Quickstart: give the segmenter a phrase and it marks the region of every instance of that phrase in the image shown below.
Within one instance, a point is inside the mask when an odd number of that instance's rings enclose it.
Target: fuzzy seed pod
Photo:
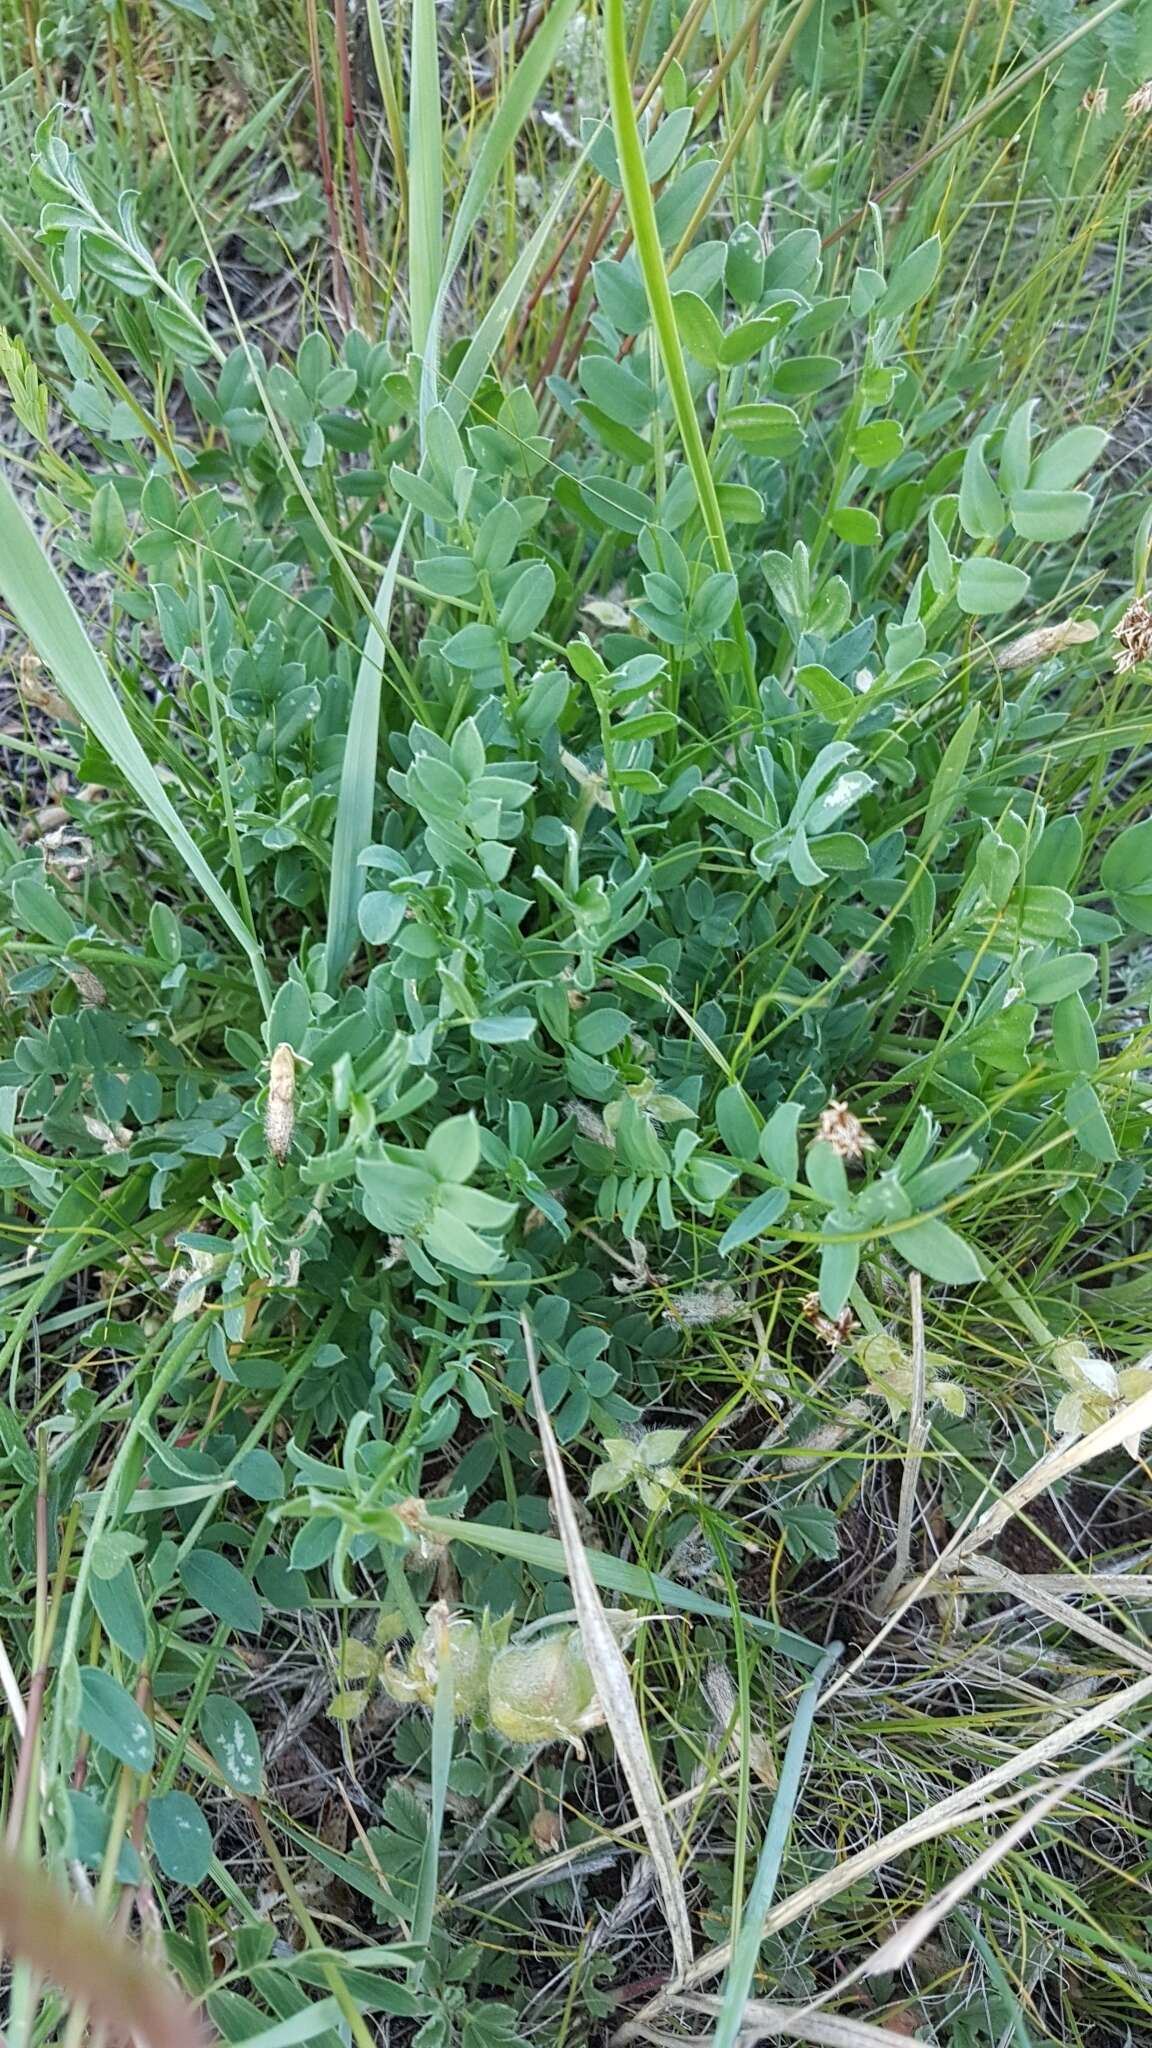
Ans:
[[[489,1713],[493,1727],[510,1741],[530,1745],[565,1739],[580,1751],[582,1735],[603,1724],[604,1717],[577,1630],[568,1630],[537,1642],[512,1645],[496,1654],[489,1675]]]
[[[107,1001],[107,991],[101,980],[87,966],[73,962],[65,963],[65,970],[78,992],[85,1007],[95,1008],[104,1006]]]
[[[295,1126],[296,1059],[291,1045],[283,1042],[277,1045],[271,1057],[265,1121],[265,1131],[269,1151],[279,1163],[283,1163],[289,1152]]]
[[[1091,644],[1098,636],[1098,629],[1091,621],[1070,620],[1035,628],[1016,639],[997,653],[998,664],[1003,669],[1014,669],[1031,667],[1073,646]]]

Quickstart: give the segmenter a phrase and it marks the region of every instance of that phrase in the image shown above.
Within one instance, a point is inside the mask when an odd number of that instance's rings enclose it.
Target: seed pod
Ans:
[[[496,1654],[492,1662],[488,1681],[489,1714],[493,1728],[509,1740],[530,1746],[564,1739],[580,1750],[582,1735],[603,1724],[604,1716],[577,1630],[570,1629],[535,1643],[514,1644]]]
[[[292,1046],[283,1042],[277,1045],[271,1057],[265,1123],[265,1131],[269,1151],[278,1162],[283,1163],[289,1152],[295,1125],[296,1062]]]

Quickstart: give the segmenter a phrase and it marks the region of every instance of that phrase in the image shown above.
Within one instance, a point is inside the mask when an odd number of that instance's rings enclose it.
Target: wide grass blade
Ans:
[[[433,306],[441,283],[443,234],[443,133],[435,0],[413,0],[408,144],[410,329],[413,349],[423,355],[428,338]]]
[[[601,1550],[585,1548],[585,1560],[599,1588],[650,1602],[664,1610],[676,1610],[732,1623],[731,1610],[722,1603],[676,1581]],[[456,1519],[424,1513],[420,1529],[436,1542],[458,1542],[527,1564],[533,1568],[565,1574],[567,1565],[563,1546],[556,1538],[477,1520]],[[744,1628],[780,1654],[807,1668],[820,1663],[823,1653],[819,1645],[763,1616],[747,1613],[742,1616]]]
[[[731,575],[734,571],[717,489],[697,413],[679,332],[633,98],[627,43],[624,0],[604,0],[605,54],[610,104],[622,186],[656,338],[684,452],[694,484],[701,517],[719,569]],[[738,598],[733,619],[749,693],[755,699],[756,683],[752,651]]]
[[[134,794],[171,841],[197,883],[251,963],[261,989],[267,988],[263,956],[257,941],[180,818],[124,712],[106,668],[90,642],[77,611],[4,475],[0,475],[0,591],[22,630],[68,702],[124,776]]]

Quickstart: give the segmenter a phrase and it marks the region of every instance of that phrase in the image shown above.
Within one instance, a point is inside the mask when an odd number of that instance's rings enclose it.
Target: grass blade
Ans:
[[[716,486],[697,413],[679,333],[633,99],[627,45],[624,0],[605,0],[605,56],[611,112],[622,185],[657,341],[684,452],[692,476],[703,523],[719,569],[731,575],[734,571]],[[733,618],[750,697],[755,699],[756,681],[752,651],[738,598]]]
[[[443,143],[436,11],[434,0],[413,0],[408,146],[410,331],[413,349],[423,356],[429,342],[433,310],[442,279],[443,223]]]
[[[734,2048],[743,2027],[746,2003],[752,1986],[764,1932],[792,1822],[810,1733],[825,1678],[842,1653],[840,1644],[831,1646],[807,1683],[799,1701],[786,1747],[779,1782],[756,1871],[734,1945],[715,2034],[715,2048]]]
[[[120,704],[107,669],[91,643],[73,603],[5,477],[0,474],[0,592],[58,688],[124,776],[133,793],[175,846],[185,865],[250,962],[263,995],[268,992],[262,950],[182,822]]]
[[[526,1317],[522,1323],[539,1433],[583,1646],[601,1704],[648,1843],[671,1935],[676,1975],[683,1978],[693,1961],[692,1934],[683,1884],[665,1812],[663,1794],[652,1765],[623,1655],[608,1623],[585,1552],[558,1447],[541,1391],[535,1341]]]
[[[421,410],[423,416],[439,398],[439,338],[443,307],[452,278],[473,227],[481,217],[508,154],[542,86],[577,0],[560,0],[534,38],[489,123],[453,225],[447,249],[442,253],[442,162],[434,11],[425,0],[418,0],[414,34],[408,181],[412,224],[412,340],[422,355]],[[364,887],[358,857],[371,840],[386,639],[398,574],[411,523],[407,510],[378,588],[358,672],[343,759],[330,882],[327,935],[328,988],[336,986],[356,946],[358,905]],[[567,183],[481,322],[457,379],[455,413],[458,418],[486,372],[515,307],[522,285],[544,242],[552,216],[567,196]],[[430,61],[436,113],[425,103]]]
[[[599,1588],[652,1602],[661,1609],[672,1609],[731,1622],[731,1608],[671,1579],[602,1551],[585,1548],[585,1562]],[[496,1524],[424,1514],[419,1527],[436,1541],[459,1541],[548,1571],[566,1573],[566,1552],[558,1539]],[[774,1650],[809,1668],[819,1663],[823,1653],[819,1646],[765,1618],[752,1614],[743,1614],[744,1628],[771,1645]]]

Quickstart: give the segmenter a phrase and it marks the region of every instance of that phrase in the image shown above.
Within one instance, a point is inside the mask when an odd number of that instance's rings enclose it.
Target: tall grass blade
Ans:
[[[664,1797],[652,1764],[624,1658],[610,1626],[590,1570],[559,1451],[542,1394],[534,1336],[526,1317],[522,1322],[538,1428],[584,1651],[609,1729],[645,1833],[671,1935],[676,1976],[683,1977],[692,1966],[693,1954],[692,1934],[684,1888],[665,1811]]]
[[[605,0],[605,56],[610,104],[622,185],[659,351],[685,456],[693,479],[701,517],[719,569],[734,574],[720,502],[697,413],[679,333],[633,99],[627,44],[624,0]],[[755,696],[756,683],[751,645],[737,599],[734,624],[750,696]]]
[[[825,1678],[842,1653],[839,1643],[831,1646],[803,1690],[788,1738],[778,1786],[756,1870],[734,1945],[715,2034],[715,2048],[734,2048],[744,2025],[745,2008],[753,1983],[764,1932],[764,1923],[772,1902],[792,1822],[810,1733]]]
[[[662,1609],[678,1610],[732,1623],[731,1610],[722,1603],[676,1581],[603,1551],[585,1548],[585,1560],[599,1588],[650,1602]],[[457,1541],[546,1571],[566,1572],[565,1548],[556,1538],[486,1522],[424,1514],[420,1526],[432,1540],[443,1542]],[[765,1617],[749,1613],[742,1616],[745,1629],[782,1655],[810,1669],[821,1661],[821,1647]]]
[[[437,25],[435,0],[413,0],[408,144],[410,329],[413,349],[422,356],[428,343],[434,303],[441,284],[443,239],[443,142]]]
[[[263,955],[257,941],[182,822],[120,704],[107,669],[93,647],[70,597],[4,476],[0,474],[0,592],[58,688],[124,776],[134,794],[173,843],[189,871],[247,957],[262,988],[267,987]]]
[[[43,1873],[5,1851],[0,1857],[0,1939],[10,1957],[57,1985],[68,1998],[86,2009],[94,2022],[120,2038],[129,2038],[150,2048],[206,2048],[206,2036],[171,1980],[93,1911],[74,1903]]]
[[[431,111],[421,113],[417,152],[417,64],[428,61],[417,44],[413,51],[411,155],[408,172],[412,219],[412,339],[422,358],[421,417],[439,400],[439,337],[446,294],[471,232],[482,215],[506,160],[543,84],[577,0],[559,0],[533,39],[487,127],[434,280],[423,276],[431,239],[426,225],[423,246],[415,225],[418,213],[437,209],[437,252],[441,248],[442,177],[437,78],[435,173],[441,179],[433,195]],[[357,911],[364,884],[358,858],[371,841],[386,639],[398,575],[412,516],[407,510],[378,588],[357,677],[343,759],[330,882],[327,937],[327,986],[335,988],[354,950],[357,937]],[[578,165],[492,302],[468,350],[455,383],[451,408],[458,419],[486,372],[575,174]],[[435,76],[435,24],[433,18],[431,56]]]

